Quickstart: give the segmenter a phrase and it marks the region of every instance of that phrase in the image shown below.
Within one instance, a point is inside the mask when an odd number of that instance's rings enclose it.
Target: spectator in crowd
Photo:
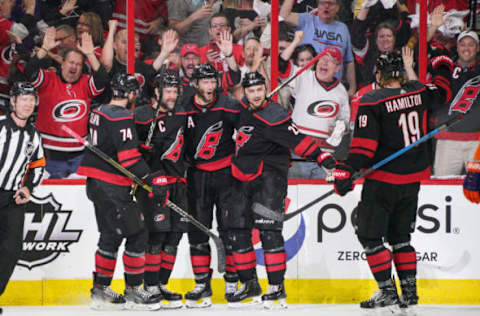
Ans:
[[[113,1],[109,0],[50,0],[46,1],[38,1],[40,17],[49,25],[53,26],[57,26],[61,24],[67,24],[74,27],[80,15],[84,12],[94,12],[100,16],[105,28],[106,22],[110,20],[112,16],[112,12],[113,8],[112,3],[116,1],[117,5],[120,0]]]
[[[84,146],[62,130],[61,125],[66,125],[84,138],[87,132],[88,115],[92,98],[100,94],[107,83],[106,73],[95,55],[91,36],[87,33],[82,34],[81,44],[78,49],[71,49],[66,52],[59,72],[51,70],[44,70],[40,68],[40,61],[57,45],[55,28],[50,27],[44,37],[42,46],[28,63],[25,69],[25,74],[32,82],[33,86],[37,88],[39,97],[38,114],[36,126],[41,134],[47,162],[46,170],[52,178],[64,178],[75,173],[83,156]],[[90,75],[81,74],[85,56],[89,61],[94,72]]]
[[[232,30],[234,41],[243,44],[245,38],[254,36],[258,38],[260,37],[264,28],[267,24],[267,18],[258,15],[253,8],[254,0],[231,0],[229,1],[224,1],[222,13],[226,15]]]
[[[264,64],[263,49],[262,45],[258,39],[259,38],[251,37],[245,41],[243,48],[242,56],[245,61],[244,65],[240,67],[241,77],[241,81],[242,81],[246,73],[255,72],[259,72],[265,79],[265,85],[267,89],[267,93],[270,89],[270,85],[269,76],[265,70]],[[239,84],[232,89],[232,94],[237,100],[241,100],[244,96],[243,91],[243,87]]]
[[[475,102],[470,111],[460,123],[451,127],[446,131],[442,131],[436,135],[437,142],[436,146],[434,166],[434,176],[442,176],[459,175],[464,174],[464,164],[472,158],[479,143],[478,139],[480,135],[480,107]],[[465,102],[471,102],[479,97],[480,79],[469,87],[461,88],[467,80],[480,75],[480,65],[477,60],[479,48],[479,38],[476,32],[472,31],[464,31],[457,37],[457,49],[458,57],[455,62],[451,75],[450,82],[453,97],[452,104],[448,104],[442,107],[438,117],[439,124],[449,118],[451,108],[456,95],[460,96],[464,95]]]
[[[308,44],[304,44],[296,47],[294,52],[292,56],[293,62],[296,66],[300,67],[300,68],[304,66],[314,58],[316,54],[315,50],[312,45]]]
[[[397,7],[400,14],[400,20],[388,20],[378,23],[369,20],[373,18],[369,16],[370,8],[377,2],[374,0],[365,0],[361,9],[353,21],[350,30],[357,35],[352,37],[351,41],[357,64],[356,72],[357,76],[357,84],[362,87],[375,81],[374,67],[377,59],[381,53],[390,52],[403,46],[407,43],[411,35],[409,23],[407,22],[408,12],[404,6],[401,6],[397,1]],[[375,26],[374,33],[369,28]],[[386,10],[380,10],[380,12],[386,12]],[[377,8],[380,4],[374,6]]]
[[[109,21],[109,32],[103,48],[101,61],[111,78],[116,73],[126,73],[127,69],[128,56],[127,37],[127,30],[123,29],[116,31],[118,23],[115,19],[114,20]],[[174,29],[163,33],[163,45],[167,45],[170,49],[167,54],[162,50],[166,55],[160,53],[150,65],[136,59],[135,62],[135,74],[140,86],[140,97],[137,97],[136,101],[137,105],[143,102],[149,102],[149,96],[146,94],[152,89],[145,89],[145,85],[151,83],[155,77],[156,73],[162,65],[171,52],[175,50],[178,44],[178,35]],[[106,92],[108,98],[110,96],[111,92]]]
[[[243,65],[242,50],[242,46],[234,43],[233,48],[232,55],[224,55],[220,48],[220,42],[225,32],[231,34],[231,29],[227,17],[222,13],[215,13],[210,19],[210,23],[208,31],[211,37],[211,41],[207,45],[200,47],[201,63],[209,63],[221,74],[228,69],[229,58],[233,56],[235,62],[239,65]]]
[[[180,53],[181,61],[180,84],[183,90],[182,97],[190,97],[195,94],[195,90],[190,84],[196,66],[200,64],[201,57],[200,56],[200,50],[197,44],[191,43],[186,43],[181,49]]]
[[[348,96],[346,89],[334,76],[342,62],[341,52],[338,48],[331,46],[326,48],[319,54],[321,55],[313,70],[306,70],[293,80],[294,93],[296,97],[296,103],[291,117],[301,134],[313,136],[321,149],[328,152],[333,152],[340,143],[343,136],[347,134],[350,115],[350,108]],[[302,41],[302,31],[297,31],[294,40],[289,47],[282,52],[279,62],[280,71],[287,77],[295,74],[298,68],[289,64],[289,60],[297,44]],[[327,174],[315,163],[302,163],[305,165],[298,168],[302,169],[296,177],[317,178],[324,178]],[[290,169],[291,174],[295,173],[295,169]]]
[[[56,27],[56,36],[55,40],[60,43],[56,47],[56,51],[58,55],[63,56],[66,50],[76,48],[78,39],[77,34],[74,28],[66,24],[63,24]]]
[[[29,35],[29,31],[35,27],[36,20],[34,16],[36,5],[36,0],[25,0],[25,13],[22,18],[22,20],[18,23],[10,20],[13,7],[15,4],[15,0],[4,0],[0,2],[0,45],[9,45],[11,41],[10,37],[7,32],[8,31],[13,33],[19,37],[22,40]]]
[[[207,44],[210,40],[209,35],[206,31],[209,27],[209,18],[215,13],[219,11],[219,3],[214,5],[215,0],[203,1],[177,0],[168,0],[168,10],[169,26],[174,28],[180,33],[180,45],[184,45],[186,43],[193,43],[202,46]]]
[[[342,58],[340,67],[335,75],[337,79],[342,80],[342,74],[343,64],[346,63],[346,80],[348,83],[348,94],[351,98],[356,91],[355,66],[351,46],[349,30],[344,23],[335,20],[337,12],[339,11],[339,0],[318,0],[318,15],[316,16],[305,13],[300,14],[292,12],[292,8],[294,4],[295,0],[285,0],[280,11],[280,16],[285,19],[287,23],[296,27],[296,30],[301,30],[305,33],[302,43],[311,44],[319,54],[326,46],[334,46],[340,49]]]
[[[135,32],[139,34],[142,40],[143,39],[150,35],[156,35],[165,25],[168,18],[166,0],[144,0],[142,1],[135,1]],[[122,30],[126,28],[127,0],[116,0],[113,14],[113,18],[119,21],[119,26]]]
[[[104,43],[104,35],[102,22],[99,15],[93,12],[85,12],[80,15],[76,26],[77,38],[81,40],[83,32],[89,33],[92,37],[93,43],[95,47],[95,52],[98,59],[101,55],[101,49]]]

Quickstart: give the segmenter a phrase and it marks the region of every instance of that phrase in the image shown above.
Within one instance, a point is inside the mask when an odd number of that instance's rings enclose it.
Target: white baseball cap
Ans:
[[[468,36],[473,38],[478,45],[479,43],[479,38],[476,32],[469,30],[471,31],[464,31],[460,33],[457,39],[457,43],[462,39]]]

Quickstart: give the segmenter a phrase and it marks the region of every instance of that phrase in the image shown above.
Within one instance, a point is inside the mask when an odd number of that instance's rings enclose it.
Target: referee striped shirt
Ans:
[[[40,135],[32,124],[29,123],[23,128],[17,126],[10,116],[10,114],[0,116],[0,189],[7,191],[16,191],[26,185],[32,193],[33,188],[41,183],[45,165],[46,165]]]

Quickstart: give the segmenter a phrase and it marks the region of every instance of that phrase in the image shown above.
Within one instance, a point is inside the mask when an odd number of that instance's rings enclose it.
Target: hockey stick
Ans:
[[[394,159],[402,155],[414,147],[428,140],[441,131],[459,122],[464,117],[463,113],[459,115],[456,115],[430,132],[409,145],[401,149],[365,170],[356,172],[352,177],[353,181],[364,177],[373,171],[379,168]],[[254,212],[261,216],[281,222],[286,221],[297,215],[326,198],[335,193],[334,188],[321,196],[315,199],[299,209],[287,214],[276,212],[256,202],[252,206]]]
[[[316,56],[309,62],[303,67],[296,72],[295,74],[285,81],[283,82],[268,95],[267,98],[270,98],[277,93],[284,87],[292,81],[307,69],[312,66],[315,62],[317,62],[319,58],[323,56],[324,55],[319,54]]]
[[[122,173],[148,192],[152,193],[152,187],[146,184],[138,177],[109,156],[76,133],[66,125],[62,125],[61,129],[76,139],[95,154]],[[169,200],[167,200],[166,205],[183,217],[186,218],[195,226],[210,237],[211,237],[215,244],[217,250],[218,260],[218,271],[221,273],[225,272],[226,259],[225,256],[225,248],[221,239],[200,222],[187,212]]]

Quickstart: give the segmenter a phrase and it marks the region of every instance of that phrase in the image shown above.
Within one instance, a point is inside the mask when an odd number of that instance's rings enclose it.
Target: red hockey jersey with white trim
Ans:
[[[61,129],[61,125],[66,125],[82,137],[86,137],[87,131],[88,115],[90,111],[90,107],[91,99],[101,93],[104,89],[96,86],[93,75],[87,75],[83,74],[77,82],[73,83],[69,83],[62,80],[60,76],[54,70],[46,70],[40,69],[32,84],[38,88],[39,102],[36,126],[42,137],[44,148],[57,151],[72,152],[81,151],[85,148],[82,144]]]

